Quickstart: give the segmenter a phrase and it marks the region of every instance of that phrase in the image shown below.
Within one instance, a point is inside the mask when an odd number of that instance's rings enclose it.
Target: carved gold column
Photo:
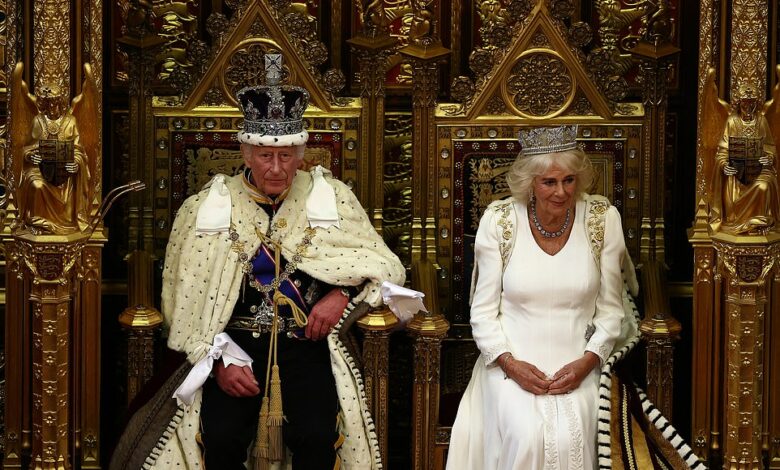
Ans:
[[[668,419],[672,419],[672,395],[674,344],[681,330],[681,325],[671,314],[663,280],[664,258],[665,138],[667,99],[667,83],[672,60],[680,50],[670,43],[671,19],[663,15],[653,19],[648,26],[648,32],[631,52],[640,59],[640,70],[643,87],[643,103],[645,107],[643,156],[644,164],[649,167],[645,172],[649,179],[645,182],[649,188],[654,188],[645,197],[640,245],[640,258],[643,265],[643,283],[649,287],[643,291],[653,295],[647,298],[645,317],[640,324],[640,330],[647,343],[647,362],[648,396]]]
[[[71,54],[68,39],[71,35],[71,2],[59,0],[34,0],[33,5],[33,60],[36,94],[40,94],[42,86],[57,86],[62,90],[69,90],[71,83],[71,72],[70,68]]]
[[[80,267],[77,280],[79,284],[74,301],[73,320],[72,356],[81,360],[81,367],[73,367],[74,435],[76,442],[80,444],[80,460],[82,469],[100,469],[100,452],[99,441],[100,435],[101,383],[101,318],[101,295],[102,275],[101,256],[102,248],[107,240],[102,234],[94,234],[81,252]]]
[[[439,91],[439,79],[441,66],[449,55],[450,51],[442,46],[437,24],[438,12],[438,4],[432,0],[413,1],[414,16],[409,35],[409,45],[399,50],[411,64],[413,72],[413,207],[412,230],[412,260],[416,261],[426,256],[435,261],[436,255],[436,159],[436,128],[434,116],[437,95]]]
[[[57,115],[49,122],[47,142],[74,141],[74,135],[82,134],[79,149],[86,157],[77,172],[89,171],[88,200],[75,190],[65,199],[69,205],[74,200],[79,209],[79,224],[89,217],[99,204],[101,195],[100,126],[100,92],[102,53],[102,4],[99,0],[73,1],[37,0],[29,2],[10,2],[5,26],[8,32],[7,71],[16,70],[17,60],[27,61],[26,75],[9,76],[9,110],[9,138],[4,170],[11,199],[12,228],[3,234],[7,263],[6,345],[10,368],[6,377],[7,406],[6,447],[3,468],[22,468],[28,461],[30,468],[99,468],[100,410],[100,251],[106,239],[100,235],[92,237],[92,229],[30,229],[28,216],[47,216],[35,211],[19,215],[16,202],[28,197],[39,197],[37,184],[61,185],[48,182],[19,187],[36,163],[24,162],[23,146],[40,144],[31,137],[31,112],[43,117],[41,93],[44,89],[61,91],[66,105],[74,91],[82,96],[78,111],[72,107],[61,121]],[[39,98],[37,107],[21,90],[22,76],[32,83]],[[59,134],[71,132],[70,117],[77,119],[77,132],[63,136]],[[93,60],[97,71],[85,65]]]
[[[432,314],[419,312],[407,327],[410,335],[414,338],[414,374],[412,431],[412,444],[413,448],[412,461],[414,470],[425,470],[433,468],[435,443],[435,431],[438,424],[440,380],[440,364],[441,343],[449,328],[449,324],[441,314]]]
[[[30,417],[26,410],[31,409],[30,372],[32,368],[30,355],[21,353],[27,350],[25,338],[31,337],[29,307],[25,294],[25,285],[23,259],[17,244],[10,237],[4,244],[6,267],[6,282],[5,349],[7,358],[12,357],[8,354],[17,354],[16,360],[6,360],[5,375],[6,382],[4,419],[5,427],[5,451],[2,464],[3,468],[22,468],[23,455],[29,455],[32,445],[31,424]]]
[[[674,349],[673,342],[679,339],[679,334],[682,328],[679,322],[670,315],[670,308],[665,289],[664,265],[657,260],[647,260],[641,268],[642,273],[643,289],[645,296],[645,317],[640,324],[640,330],[646,342],[647,352],[647,393],[651,400],[667,418],[671,419],[673,408],[673,379]]]
[[[32,320],[32,466],[37,469],[62,469],[72,467],[69,443],[69,435],[73,425],[69,411],[74,398],[70,392],[70,331],[71,313],[70,308],[74,268],[80,260],[82,248],[89,235],[76,233],[71,235],[39,235],[23,234],[15,239],[25,266],[32,276],[29,300]]]
[[[716,254],[708,230],[708,216],[706,203],[700,199],[693,228],[689,232],[689,240],[693,246],[694,254],[693,292],[692,369],[693,398],[691,402],[692,414],[692,449],[706,462],[714,455],[721,455],[721,445],[720,425],[721,419],[721,379],[722,359],[721,326],[720,292],[721,278],[716,269]]]
[[[731,15],[731,33],[732,37],[730,54],[730,97],[736,96],[738,87],[744,82],[750,83],[762,90],[766,88],[767,70],[768,28],[769,10],[769,0],[733,0]]]
[[[127,403],[129,404],[154,373],[154,340],[163,320],[162,315],[154,308],[152,280],[153,276],[153,260],[148,252],[137,250],[127,256],[128,266],[128,285],[129,307],[125,309],[119,317],[119,322],[128,335],[127,354]]]
[[[373,418],[376,427],[382,461],[387,466],[388,426],[388,410],[389,354],[390,334],[392,330],[398,323],[396,316],[386,307],[369,313],[357,321],[358,325],[365,333],[363,344],[363,377],[366,396]]]
[[[162,322],[162,315],[154,308],[153,287],[153,248],[152,191],[147,194],[138,195],[131,200],[128,242],[131,252],[126,259],[128,263],[128,307],[119,315],[119,322],[127,336],[127,372],[126,376],[127,392],[127,404],[131,401],[154,373],[155,358],[154,341]],[[117,40],[121,47],[128,55],[130,67],[129,110],[131,131],[129,141],[131,176],[151,182],[154,178],[152,162],[153,154],[154,132],[152,114],[152,91],[150,87],[155,53],[165,40],[153,32],[151,9],[147,6],[136,4],[131,7],[126,35]]]
[[[436,269],[429,259],[423,259],[414,263],[412,269],[413,285],[426,294],[426,305],[429,312],[418,312],[407,327],[408,333],[414,340],[414,371],[412,431],[412,470],[428,470],[433,468],[436,443],[436,430],[438,425],[441,359],[441,343],[449,329],[449,323],[439,311],[436,284]]]
[[[384,204],[383,178],[384,170],[385,87],[388,64],[388,57],[394,50],[397,40],[389,35],[384,10],[381,3],[374,8],[367,4],[368,11],[364,11],[362,17],[362,31],[348,42],[358,59],[360,74],[362,109],[361,113],[360,150],[361,154],[370,156],[362,161],[369,161],[369,166],[360,169],[360,181],[366,182],[357,187],[361,200],[369,202],[369,213],[375,229],[382,235],[382,208]]]
[[[708,218],[710,192],[709,181],[712,177],[706,169],[710,163],[703,149],[705,133],[703,115],[705,107],[703,97],[708,69],[719,65],[724,54],[720,46],[722,24],[721,11],[716,0],[701,0],[699,8],[699,47],[697,121],[696,200],[697,209],[695,222],[688,234],[694,253],[692,332],[692,369],[691,424],[691,444],[694,451],[706,462],[711,462],[722,453],[720,428],[722,404],[722,389],[721,372],[722,368],[721,311],[720,276],[716,268],[716,253],[709,233]]]
[[[765,383],[765,390],[764,394],[767,399],[766,410],[769,416],[766,423],[769,431],[762,445],[766,447],[768,455],[770,470],[780,469],[780,397],[777,392],[780,388],[780,373],[776,373],[780,367],[780,341],[775,340],[765,342],[766,369],[775,372],[767,375]],[[767,316],[768,322],[766,338],[780,338],[780,316],[773,312],[780,312],[780,269],[775,269],[772,285],[770,311]]]
[[[720,232],[712,237],[724,275],[726,352],[725,357],[726,385],[724,456],[724,468],[737,470],[762,468],[762,441],[764,394],[764,369],[765,325],[767,310],[767,276],[771,282],[780,252],[780,234],[772,233],[766,236],[741,237]]]
[[[724,114],[738,113],[739,89],[745,85],[755,86],[761,99],[767,83],[769,12],[773,4],[767,0],[736,0],[728,2],[701,0],[700,5],[697,132],[696,221],[688,236],[694,248],[693,369],[692,392],[692,442],[694,451],[715,467],[723,460],[723,468],[763,468],[762,460],[768,457],[770,468],[780,468],[780,401],[778,397],[778,369],[771,338],[780,331],[780,327],[775,320],[780,309],[780,287],[776,283],[776,250],[777,224],[767,230],[736,234],[735,229],[718,227],[729,207],[722,200],[727,188],[712,184],[716,174],[723,173],[714,160],[718,140],[724,135],[724,127],[712,123],[720,108]],[[742,214],[740,218],[761,217],[761,207],[752,214]],[[725,102],[717,103],[720,98],[728,98],[733,106],[730,110]],[[761,266],[757,277],[753,279],[757,265]],[[718,223],[708,228],[708,219]]]

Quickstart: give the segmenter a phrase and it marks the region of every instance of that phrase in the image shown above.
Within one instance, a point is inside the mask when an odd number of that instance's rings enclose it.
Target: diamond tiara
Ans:
[[[563,125],[556,127],[543,127],[524,129],[519,130],[519,141],[521,145],[521,154],[523,157],[527,156],[560,152],[577,148],[577,125]]]

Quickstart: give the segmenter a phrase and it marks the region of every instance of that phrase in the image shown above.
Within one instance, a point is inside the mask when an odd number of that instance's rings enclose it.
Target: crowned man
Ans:
[[[185,353],[192,368],[174,394],[180,406],[145,462],[145,468],[171,468],[244,469],[246,461],[258,469],[279,462],[294,469],[375,469],[380,467],[378,448],[359,375],[339,334],[344,321],[363,303],[375,306],[381,302],[379,286],[385,280],[402,285],[405,269],[374,229],[352,191],[320,166],[310,171],[300,170],[308,135],[301,121],[310,95],[302,88],[278,84],[281,74],[281,55],[266,55],[267,85],[243,88],[236,95],[246,119],[238,135],[246,169],[237,176],[216,175],[205,189],[185,201],[175,219],[167,248],[163,278],[162,307],[169,333],[168,347]]]

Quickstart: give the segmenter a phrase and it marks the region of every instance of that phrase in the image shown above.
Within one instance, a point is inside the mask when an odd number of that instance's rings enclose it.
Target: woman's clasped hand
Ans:
[[[524,361],[515,359],[510,353],[503,354],[496,361],[505,374],[506,378],[513,380],[525,390],[536,395],[550,394],[554,395],[568,393],[578,388],[583,380],[599,363],[599,357],[591,352],[586,352],[582,357],[565,365],[551,377],[542,372],[534,365]]]

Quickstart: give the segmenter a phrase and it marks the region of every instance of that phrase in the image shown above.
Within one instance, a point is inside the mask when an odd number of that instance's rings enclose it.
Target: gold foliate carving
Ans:
[[[358,16],[361,21],[361,32],[368,37],[376,37],[386,33],[388,22],[389,20],[386,14],[384,3],[382,0],[360,0],[355,2],[358,12]]]
[[[481,48],[473,51],[469,57],[469,64],[472,71],[478,76],[485,76],[492,70],[495,60],[493,51],[486,48]]]
[[[499,0],[482,0],[478,5],[477,10],[481,20],[482,25],[479,30],[480,37],[485,45],[502,48],[508,46],[512,39],[511,30],[509,27],[510,19],[507,11]]]
[[[556,18],[560,20],[566,20],[570,19],[574,12],[574,6],[572,0],[549,0],[549,8],[552,15]]]
[[[754,0],[734,0],[732,4],[732,35],[730,60],[731,64],[731,97],[738,96],[738,87],[743,83],[751,83],[758,89],[763,90],[766,82],[768,32],[767,28],[768,18],[768,3]]]
[[[490,115],[497,115],[506,114],[507,110],[506,104],[503,98],[498,95],[493,95],[488,101],[486,108],[486,113]]]
[[[159,25],[157,29],[157,35],[165,40],[156,61],[159,66],[158,80],[167,80],[174,71],[178,69],[190,70],[193,65],[187,54],[190,38],[196,35],[199,18],[190,12],[195,9],[197,4],[197,0],[181,0],[170,2],[156,2],[152,9],[153,16],[148,18],[155,18]]]
[[[388,245],[399,257],[406,266],[411,265],[412,186],[412,169],[413,159],[412,138],[413,120],[411,115],[387,115],[385,122],[384,148],[385,158],[383,175],[385,188],[384,195],[383,222],[383,238]]]
[[[63,44],[63,38],[70,38],[71,20],[71,10],[69,2],[65,2],[58,0],[44,0],[33,2],[33,34],[34,74],[36,78],[36,92],[41,93],[40,87],[45,86],[55,87],[62,90],[70,90],[70,51],[67,43]]]
[[[434,8],[434,0],[411,0],[414,13],[409,32],[410,43],[425,47],[433,45],[439,42],[435,28],[436,24],[433,8]]]
[[[322,78],[318,68],[327,61],[329,52],[326,46],[319,40],[317,30],[317,19],[308,13],[306,4],[291,2],[288,6],[280,5],[280,8],[274,8],[277,19],[289,36],[297,54],[305,58],[309,72],[320,82]]]
[[[718,35],[715,30],[715,24],[719,9],[713,4],[713,0],[701,0],[699,9],[700,15],[699,67],[697,84],[698,88],[697,125],[697,149],[696,172],[696,194],[697,200],[708,198],[709,194],[708,182],[710,175],[706,173],[706,158],[703,149],[703,113],[705,102],[702,98],[704,92],[708,70],[715,61],[715,46]]]
[[[584,47],[588,45],[592,41],[593,37],[593,31],[591,27],[588,23],[580,21],[573,24],[572,25],[569,31],[569,36],[571,40],[576,46],[580,47]]]
[[[594,48],[589,55],[587,61],[589,67],[596,77],[600,86],[606,93],[606,86],[610,81],[614,82],[616,78],[622,78],[634,64],[632,56],[622,52],[620,43],[631,39],[627,37],[621,38],[621,33],[631,24],[647,13],[647,8],[644,4],[625,9],[619,0],[599,0],[596,6],[599,16],[599,36],[601,47]],[[618,99],[610,98],[616,101],[625,98],[617,94]]]
[[[567,109],[565,113],[567,115],[583,116],[594,115],[596,114],[590,102],[581,90],[578,90],[571,104]]]
[[[619,101],[624,99],[628,95],[629,89],[628,83],[624,77],[613,76],[602,82],[602,88],[607,98],[613,101]]]
[[[265,24],[256,20],[251,26],[248,33],[247,37],[270,37],[270,34],[267,29]]]
[[[239,90],[245,86],[261,85],[265,84],[264,55],[270,53],[281,53],[276,47],[264,41],[257,41],[246,46],[236,49],[231,56],[223,74],[224,86],[223,93],[230,99],[231,103],[235,103],[235,98],[233,98]],[[285,63],[282,73],[282,81],[286,83],[290,81],[290,70]]]
[[[530,44],[531,48],[550,48],[550,43],[549,39],[543,32],[539,31],[539,32],[535,33],[531,40]]]
[[[521,115],[533,117],[549,117],[563,111],[573,98],[576,87],[572,76],[568,68],[561,58],[555,54],[546,52],[534,52],[523,56],[514,64],[504,90],[510,95],[508,101]]]
[[[451,85],[451,97],[457,102],[463,103],[471,100],[475,92],[475,86],[470,77],[464,76],[459,76],[454,78]]]
[[[500,0],[482,0],[478,3],[477,10],[484,27],[490,27],[496,25],[501,25],[506,26],[508,22],[507,12]]]
[[[521,21],[527,17],[533,8],[536,1],[532,0],[510,0],[506,8],[508,15],[516,21]]]
[[[327,91],[334,95],[339,92],[345,87],[346,83],[346,78],[344,74],[341,70],[337,69],[330,69],[323,74],[322,81],[323,85]]]
[[[214,12],[206,19],[206,32],[216,41],[221,43],[223,36],[230,30],[230,21],[222,12]]]
[[[225,5],[232,9],[240,11],[240,10],[244,9],[248,0],[225,0]]]

